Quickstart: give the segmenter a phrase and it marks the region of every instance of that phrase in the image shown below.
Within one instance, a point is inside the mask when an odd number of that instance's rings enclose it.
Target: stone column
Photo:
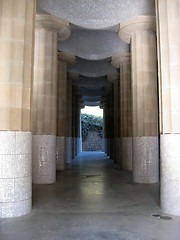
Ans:
[[[32,73],[33,64],[34,36],[35,1],[31,0],[24,0],[23,2],[20,0],[0,0],[0,7],[1,11],[0,18],[0,83],[1,84],[0,91],[0,218],[18,217],[30,213],[32,206],[32,175],[31,171],[32,157],[32,138],[30,118],[31,106],[31,95]]]
[[[114,144],[114,90],[113,88],[110,94],[109,105],[109,125],[108,129],[109,133],[109,152],[110,158],[114,160],[115,153]]]
[[[121,157],[121,166],[122,170],[132,170],[132,108],[131,93],[132,95],[131,88],[131,70],[130,57],[130,53],[126,53],[112,57],[112,62],[111,62],[113,66],[120,69],[120,117],[121,119],[120,124],[121,150],[122,150]]]
[[[108,81],[112,83],[113,83],[113,107],[114,105],[113,111],[114,127],[114,131],[113,129],[114,134],[114,138],[112,139],[114,147],[114,160],[116,163],[120,163],[121,157],[121,152],[120,129],[120,96],[119,98],[120,88],[119,73],[114,73],[116,74],[111,74],[107,76]]]
[[[69,77],[68,79],[67,84],[67,99],[66,103],[67,109],[67,128],[66,133],[67,131],[66,144],[66,166],[68,167],[72,162],[72,81]]]
[[[81,130],[81,112],[80,103],[78,103],[77,110],[77,132],[76,130],[77,134],[76,132],[77,136],[77,155],[82,152],[82,145]]]
[[[35,45],[35,56],[34,73],[33,96],[33,113],[32,117],[33,125],[33,182],[37,184],[48,184],[56,182],[56,136],[57,96],[57,34],[58,32],[61,39],[66,39],[70,34],[69,23],[65,21],[55,17],[51,15],[37,15],[36,18]]]
[[[158,55],[159,69],[159,85],[160,107],[160,160],[161,164],[160,169],[161,169],[160,190],[160,200],[162,211],[171,214],[180,216],[180,145],[179,147],[180,139],[180,83],[179,79],[180,73],[180,54],[179,56],[180,48],[180,20],[179,16],[180,2],[179,0],[170,1],[164,0],[156,1],[156,11],[157,21],[158,49],[159,57]]]
[[[75,107],[76,103],[75,105],[76,101],[75,86],[73,86],[72,91],[72,159],[76,158],[75,157]]]
[[[157,91],[157,80],[156,47],[155,22],[155,17],[141,16],[120,25],[119,37],[126,42],[131,44],[131,53],[132,75],[132,100],[133,134],[133,181],[139,183],[154,183],[159,181],[159,169],[158,124],[158,114]]]
[[[67,66],[71,66],[71,65],[75,64],[75,57],[69,54],[63,52],[59,52],[58,55],[58,84],[57,90],[58,88],[57,95],[57,127],[56,148],[56,170],[63,170],[65,169],[66,161],[66,145],[67,139],[66,141],[67,129],[67,100]]]

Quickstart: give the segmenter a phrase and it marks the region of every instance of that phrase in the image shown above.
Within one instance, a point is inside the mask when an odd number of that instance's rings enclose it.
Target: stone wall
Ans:
[[[88,130],[90,131],[88,131],[88,135],[86,139],[86,141],[85,139],[82,143],[82,150],[85,151],[102,151],[102,138],[99,136],[97,131]]]

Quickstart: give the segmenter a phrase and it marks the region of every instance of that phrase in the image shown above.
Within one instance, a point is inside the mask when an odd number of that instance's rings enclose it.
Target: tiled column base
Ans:
[[[56,136],[54,135],[33,135],[33,183],[38,184],[50,184],[55,182],[56,180]]]
[[[22,216],[27,214],[31,212],[32,204],[32,135],[30,132],[10,131],[0,131],[0,218],[6,218]]]
[[[77,138],[74,138],[74,147],[75,153],[74,153],[76,157],[77,155]]]
[[[180,216],[180,134],[167,134],[165,135],[161,135],[160,138],[160,167],[161,171],[160,186],[161,191],[160,192],[160,199],[162,211],[169,214]]]
[[[106,139],[104,137],[102,140],[102,150],[105,154],[106,152]]]
[[[121,139],[119,138],[115,138],[114,140],[114,144],[115,148],[114,147],[115,154],[114,152],[115,161],[116,163],[120,163],[121,161]]]
[[[132,137],[123,137],[121,141],[122,145],[122,159],[121,166],[122,170],[132,170]]]
[[[107,138],[107,155],[110,156],[110,138]]]
[[[66,140],[66,166],[68,167],[72,162],[72,137],[67,137]]]
[[[76,138],[72,138],[71,143],[72,147],[71,145],[72,151],[72,159],[76,158],[75,157],[75,143],[74,145],[75,140],[74,139]]]
[[[114,159],[114,153],[115,155],[114,150],[114,138],[110,138],[110,158],[113,159]]]
[[[159,152],[158,141],[158,137],[150,136],[145,136],[141,137],[133,137],[133,181],[137,183],[155,183],[159,181]]]
[[[66,137],[61,136],[57,136],[56,139],[56,169],[57,171],[61,171],[65,169],[66,155]]]
[[[77,138],[77,154],[81,153],[82,151],[82,138]]]

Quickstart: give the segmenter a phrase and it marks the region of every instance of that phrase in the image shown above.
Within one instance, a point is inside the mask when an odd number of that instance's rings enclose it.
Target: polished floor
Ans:
[[[89,153],[85,152],[75,159],[72,169],[57,174],[57,183],[50,185],[33,185],[33,209],[32,213],[26,216],[12,219],[1,220],[0,225],[0,240],[96,240],[154,240],[158,239],[163,240],[180,240],[180,217],[172,217],[172,220],[164,220],[157,217],[153,217],[152,213],[161,214],[159,207],[159,188],[158,184],[147,185],[141,184],[133,184],[131,180],[131,172],[124,172],[119,169],[118,165],[113,164],[111,160],[104,155],[104,153],[96,152]]]

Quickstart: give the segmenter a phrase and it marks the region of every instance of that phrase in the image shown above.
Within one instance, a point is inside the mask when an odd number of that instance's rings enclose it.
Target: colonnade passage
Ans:
[[[120,171],[116,174],[116,181],[121,181],[121,177],[125,174],[132,176],[131,183],[144,184],[148,187],[160,184],[160,191],[159,195],[161,212],[167,214],[180,216],[180,78],[180,0],[133,1],[131,7],[120,1],[107,5],[112,11],[107,10],[105,6],[96,5],[92,8],[79,0],[76,6],[69,0],[69,5],[60,1],[56,1],[26,0],[0,0],[0,218],[11,218],[30,214],[32,210],[32,186],[42,189],[48,184],[57,184],[69,170],[69,178],[73,176],[73,167],[77,162],[78,156],[82,156],[81,119],[81,109],[87,106],[100,106],[103,110],[103,150],[106,161],[113,162]],[[89,189],[95,183],[90,182]],[[96,10],[100,11],[97,19]],[[119,194],[118,201],[122,202]],[[121,185],[116,190],[121,190]]]

